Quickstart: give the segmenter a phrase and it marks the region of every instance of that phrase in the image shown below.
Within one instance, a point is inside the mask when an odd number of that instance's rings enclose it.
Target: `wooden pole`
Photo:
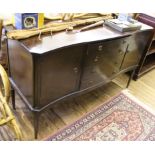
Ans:
[[[69,27],[73,27],[87,25],[91,24],[108,19],[110,19],[113,17],[109,15],[108,16],[104,16],[93,18],[83,19],[70,21],[58,22],[52,22],[47,24],[40,28],[35,28],[27,30],[14,30],[10,31],[7,33],[7,37],[10,39],[24,39],[41,34],[49,33],[53,32],[57,32],[65,30],[69,28]]]

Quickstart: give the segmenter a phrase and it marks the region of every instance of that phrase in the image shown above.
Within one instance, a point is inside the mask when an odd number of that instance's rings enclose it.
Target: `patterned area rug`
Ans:
[[[93,111],[87,114],[77,121],[72,124],[61,130],[55,134],[47,138],[46,140],[51,141],[91,141],[89,140],[96,141],[130,141],[151,140],[155,140],[155,115],[142,103],[126,91],[124,91]]]

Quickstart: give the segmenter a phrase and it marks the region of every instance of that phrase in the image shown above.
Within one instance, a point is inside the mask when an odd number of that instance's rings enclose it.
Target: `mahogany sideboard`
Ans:
[[[106,26],[97,27],[97,28],[78,33],[69,33],[63,32],[57,33],[52,36],[47,35],[43,35],[41,40],[38,39],[38,36],[18,41],[18,40],[7,39],[8,45],[9,75],[11,84],[13,88],[12,95],[12,100],[13,106],[15,109],[15,98],[14,89],[28,107],[34,114],[34,128],[35,138],[37,138],[39,117],[42,112],[50,108],[55,103],[89,91],[101,86],[109,82],[117,76],[122,73],[135,70],[142,56],[146,51],[148,42],[150,41],[153,29],[143,23],[141,30],[127,33],[121,33]],[[127,86],[129,85],[132,76],[130,76]],[[7,31],[9,31],[8,27]]]

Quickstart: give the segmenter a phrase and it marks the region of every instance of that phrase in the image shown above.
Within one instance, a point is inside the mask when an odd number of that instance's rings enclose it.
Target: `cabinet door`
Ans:
[[[43,105],[53,101],[73,92],[79,89],[79,81],[80,75],[81,69],[80,71],[81,66],[81,62],[83,54],[83,46],[73,46],[75,47],[70,47],[52,52],[52,51],[44,55],[40,58],[40,71],[41,75],[40,80],[41,85],[40,92],[40,104]]]
[[[116,74],[119,72],[120,68],[126,49],[127,45],[125,41],[125,38],[121,38],[119,39],[111,40],[89,45],[87,50],[86,57],[85,61],[83,74],[81,84],[81,89],[86,89],[86,88],[94,86],[100,83],[107,82]]]
[[[122,70],[131,67],[138,65],[138,64],[143,53],[146,52],[146,47],[148,43],[149,39],[151,36],[151,35],[150,31],[140,31],[142,32],[138,32],[127,38],[126,41],[128,45],[127,44],[127,49],[123,63],[121,68]]]

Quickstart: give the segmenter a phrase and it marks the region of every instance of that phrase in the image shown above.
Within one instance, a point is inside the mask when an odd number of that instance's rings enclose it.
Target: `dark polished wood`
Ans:
[[[134,71],[138,64],[141,57],[145,51],[147,45],[146,41],[152,33],[152,28],[143,24],[142,30],[125,33],[121,33],[105,26],[82,32],[73,34],[69,34],[62,32],[55,34],[51,37],[46,35],[42,36],[42,40],[38,40],[38,37],[34,37],[20,41],[12,40],[8,40],[9,69],[10,73],[10,79],[12,86],[29,108],[34,114],[35,137],[37,137],[38,127],[38,121],[40,113],[49,108],[55,103],[62,101],[80,94],[88,92],[110,81],[120,74],[129,71]],[[127,85],[128,87],[131,79],[131,76]]]

